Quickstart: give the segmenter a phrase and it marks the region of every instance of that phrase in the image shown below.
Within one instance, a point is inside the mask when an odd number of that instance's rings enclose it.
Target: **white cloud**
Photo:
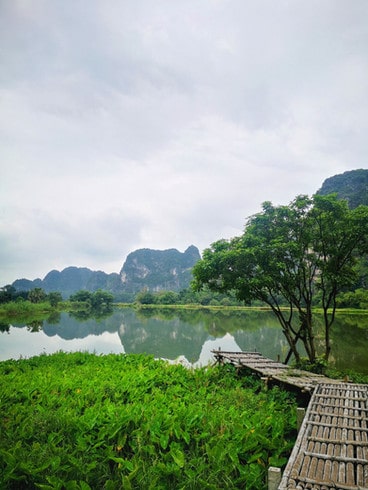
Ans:
[[[313,194],[326,178],[349,169],[366,167],[368,97],[366,92],[368,29],[366,22],[368,6],[365,0],[298,1],[244,0],[210,0],[179,3],[162,0],[155,2],[113,1],[106,3],[82,0],[58,2],[14,0],[0,5],[0,61],[3,67],[0,82],[0,154],[1,170],[0,193],[0,283],[10,282],[19,277],[41,277],[51,269],[77,265],[118,272],[128,252],[140,247],[184,249],[192,243],[202,249],[216,239],[241,233],[246,217],[259,210],[263,200],[286,203],[299,193]]]

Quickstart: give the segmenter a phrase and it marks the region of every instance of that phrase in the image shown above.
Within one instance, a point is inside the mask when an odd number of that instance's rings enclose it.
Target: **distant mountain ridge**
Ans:
[[[33,280],[19,279],[12,283],[16,290],[28,291],[39,286],[48,293],[52,291],[59,291],[66,298],[78,291],[83,289],[93,292],[99,289],[109,291],[117,297],[127,295],[132,295],[143,289],[155,291],[165,290],[178,291],[188,287],[192,279],[191,269],[200,257],[199,249],[191,244],[183,254],[175,249],[162,250],[140,249],[129,254],[119,274],[115,273],[108,274],[102,271],[93,271],[87,268],[70,266],[61,271],[53,270],[48,273],[43,280],[39,279]]]
[[[39,279],[34,280],[20,279],[14,281],[12,285],[18,290],[28,291],[34,288],[39,287],[43,289],[48,293],[52,291],[58,291],[62,293],[63,297],[68,297],[81,289],[85,289],[92,292],[102,289],[115,293],[121,289],[121,283],[119,274],[115,273],[110,274],[100,271],[93,271],[87,268],[77,267],[72,266],[66,268],[61,271],[53,270],[48,273],[43,280]]]

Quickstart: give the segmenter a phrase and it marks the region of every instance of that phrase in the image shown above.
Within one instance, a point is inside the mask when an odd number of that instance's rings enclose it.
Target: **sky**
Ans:
[[[0,0],[0,286],[21,278],[42,278],[51,270],[74,266],[119,273],[128,253],[140,248],[185,250],[191,243],[202,250],[218,239],[241,235],[248,217],[260,211],[264,201],[287,205],[299,194],[315,194],[326,178],[350,170],[368,167],[368,0]]]

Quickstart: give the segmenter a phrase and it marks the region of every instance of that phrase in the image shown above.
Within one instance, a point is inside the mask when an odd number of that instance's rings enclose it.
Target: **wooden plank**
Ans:
[[[263,356],[257,352],[235,352],[216,350],[212,350],[213,353],[218,362],[229,362],[237,366],[244,367],[250,369],[264,377],[269,377],[278,382],[296,387],[304,391],[312,391],[318,383],[327,381],[329,379],[324,376],[292,368],[286,365]],[[335,383],[341,383],[340,380]],[[331,380],[331,382],[336,382]]]

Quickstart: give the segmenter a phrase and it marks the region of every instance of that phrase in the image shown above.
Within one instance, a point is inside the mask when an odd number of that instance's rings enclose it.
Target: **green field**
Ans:
[[[267,466],[281,466],[285,464],[295,438],[295,401],[292,396],[276,388],[265,392],[260,382],[251,378],[239,378],[230,366],[215,367],[189,370],[180,365],[171,365],[144,355],[114,355],[100,356],[84,353],[58,354],[0,362],[0,488],[5,489],[39,488],[44,489],[207,489],[242,488],[258,490],[266,488]]]

